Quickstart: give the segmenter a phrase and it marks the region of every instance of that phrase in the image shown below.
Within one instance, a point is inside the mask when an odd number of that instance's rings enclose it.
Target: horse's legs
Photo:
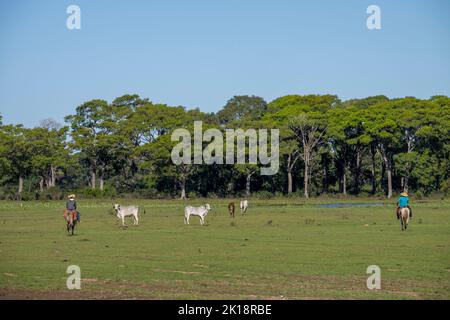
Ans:
[[[135,218],[135,224],[138,225],[138,215],[136,215]]]

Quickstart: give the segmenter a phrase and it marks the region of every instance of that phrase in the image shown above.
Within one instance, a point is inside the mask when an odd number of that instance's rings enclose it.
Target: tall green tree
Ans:
[[[40,191],[44,191],[44,187],[47,188],[55,187],[58,174],[60,172],[65,168],[69,160],[69,152],[66,146],[67,127],[50,129],[42,127],[39,127],[29,130],[29,138],[32,145],[33,155],[31,161],[34,174],[39,177],[39,181]]]
[[[108,164],[112,157],[112,153],[116,151],[115,144],[118,138],[111,134],[112,129],[111,116],[111,109],[107,102],[99,99],[95,99],[87,102],[76,108],[76,114],[68,116],[64,119],[70,124],[72,141],[71,145],[74,150],[80,152],[84,155],[89,166],[90,187],[95,190],[97,186],[97,178],[99,175],[99,187],[103,190],[104,180],[104,175]]]
[[[235,122],[258,120],[262,119],[267,109],[267,103],[263,98],[255,96],[235,96],[228,101],[226,105],[216,114],[221,124],[227,124]]]
[[[30,130],[25,128],[21,125],[7,125],[0,127],[2,140],[2,148],[1,146],[2,153],[1,158],[3,158],[3,166],[9,169],[9,175],[18,182],[17,192],[19,197],[21,197],[23,190],[25,178],[31,174],[33,166],[32,164],[33,154],[33,146],[30,135]]]

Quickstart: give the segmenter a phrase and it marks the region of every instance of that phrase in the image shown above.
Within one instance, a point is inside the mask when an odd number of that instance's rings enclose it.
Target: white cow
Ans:
[[[240,202],[240,206],[241,214],[245,214],[247,210],[248,206],[248,200],[243,200]]]
[[[189,219],[191,215],[198,216],[200,217],[200,224],[204,226],[204,220],[206,216],[211,209],[210,205],[206,203],[206,205],[198,207],[194,207],[190,206],[185,207],[185,214],[184,223],[189,225]]]
[[[125,226],[124,222],[124,218],[127,216],[132,216],[134,221],[133,222],[134,225],[138,225],[138,215],[139,207],[137,206],[129,206],[123,207],[118,204],[114,204],[113,208],[116,212],[117,217],[122,220],[122,225]]]

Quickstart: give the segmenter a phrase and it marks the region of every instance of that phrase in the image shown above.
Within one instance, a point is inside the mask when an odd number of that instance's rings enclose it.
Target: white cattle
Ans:
[[[138,225],[138,215],[139,207],[137,206],[125,206],[123,207],[118,204],[114,204],[113,208],[116,212],[117,217],[122,220],[122,225],[125,226],[124,222],[124,218],[128,216],[132,216],[134,221],[133,222],[134,225]]]
[[[248,200],[243,200],[240,202],[240,206],[241,214],[245,214],[247,210],[248,206]]]
[[[211,209],[210,205],[206,203],[206,205],[198,207],[194,207],[190,206],[185,207],[185,214],[184,223],[189,225],[189,219],[191,215],[198,216],[200,217],[200,224],[204,226],[204,220],[206,216]]]

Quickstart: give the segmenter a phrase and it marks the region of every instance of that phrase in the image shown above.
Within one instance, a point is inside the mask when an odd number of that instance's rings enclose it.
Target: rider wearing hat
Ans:
[[[77,205],[75,200],[75,196],[76,195],[72,194],[68,196],[68,200],[66,203],[66,209],[64,213],[64,216],[67,221],[69,214],[74,212],[76,213],[78,222],[80,222],[80,215],[78,211],[77,210]]]
[[[410,214],[410,218],[412,218],[412,210],[409,204],[409,199],[408,194],[405,190],[405,192],[402,192],[398,200],[397,205],[397,216],[398,220],[400,217],[400,209],[406,207],[409,209]]]

